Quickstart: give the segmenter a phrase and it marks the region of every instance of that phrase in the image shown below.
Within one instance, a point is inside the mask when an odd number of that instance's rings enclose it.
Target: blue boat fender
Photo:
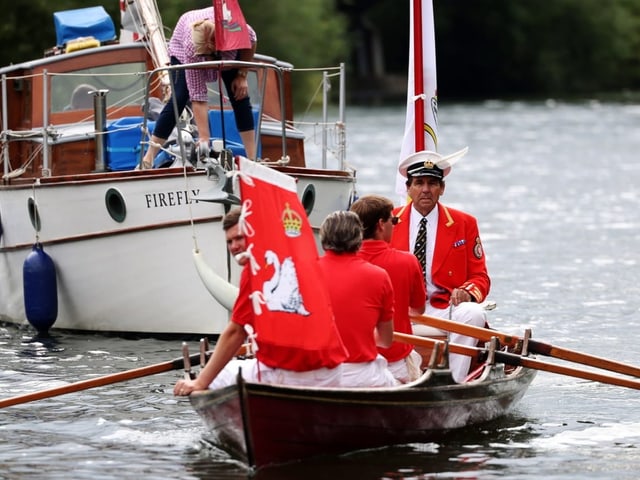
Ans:
[[[54,263],[50,256],[44,251],[40,242],[33,245],[32,250],[25,260],[23,267],[23,279],[25,311],[27,319],[39,333],[46,334],[57,318],[58,308],[56,271]]]

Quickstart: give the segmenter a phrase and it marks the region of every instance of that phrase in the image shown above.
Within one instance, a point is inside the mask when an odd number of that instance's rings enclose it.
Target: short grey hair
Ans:
[[[341,253],[348,252],[353,253],[358,251],[361,246],[363,239],[363,229],[360,219],[356,213],[348,211],[337,211],[327,215],[321,225],[319,234],[322,247],[326,250],[330,250],[336,253]]]

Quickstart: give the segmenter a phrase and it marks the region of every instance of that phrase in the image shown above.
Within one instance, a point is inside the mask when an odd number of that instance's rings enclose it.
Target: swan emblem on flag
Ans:
[[[299,290],[298,280],[295,265],[291,257],[286,257],[281,264],[278,255],[272,250],[265,251],[265,260],[268,265],[273,265],[274,273],[272,277],[263,283],[263,293],[267,307],[271,311],[281,311],[289,313],[294,313],[306,316],[310,314],[305,308],[303,304],[303,300]]]

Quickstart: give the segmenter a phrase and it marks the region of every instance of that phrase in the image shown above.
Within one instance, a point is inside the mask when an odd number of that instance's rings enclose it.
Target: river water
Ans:
[[[477,216],[493,283],[490,297],[499,305],[490,315],[491,326],[501,331],[518,334],[531,327],[535,339],[640,366],[640,348],[634,343],[640,334],[640,288],[638,271],[640,259],[640,161],[640,105],[587,102],[494,102],[439,106],[440,153],[449,153],[469,145],[469,154],[458,163],[448,178],[443,202]],[[489,425],[462,430],[438,443],[404,445],[268,469],[253,474],[218,450],[202,442],[203,426],[187,400],[174,398],[170,391],[180,372],[175,371],[0,409],[0,479],[247,479],[496,479],[640,479],[640,392],[541,371],[513,413]],[[55,333],[50,340],[36,339],[31,329],[0,325],[0,397],[8,397],[59,386],[66,383],[164,362],[180,356],[180,341]],[[348,162],[357,170],[360,194],[381,193],[395,200],[394,178],[404,119],[403,106],[384,108],[350,108],[347,116]]]

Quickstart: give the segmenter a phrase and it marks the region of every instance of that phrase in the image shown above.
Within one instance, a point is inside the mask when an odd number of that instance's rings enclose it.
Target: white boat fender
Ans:
[[[37,330],[39,334],[46,335],[57,318],[58,308],[56,271],[55,264],[49,255],[45,253],[40,243],[36,243],[27,257],[23,265],[23,293],[26,316],[31,325]]]
[[[210,293],[222,306],[231,311],[238,295],[238,288],[216,274],[204,259],[200,251],[196,249],[193,253],[194,262],[198,273],[204,285]]]

